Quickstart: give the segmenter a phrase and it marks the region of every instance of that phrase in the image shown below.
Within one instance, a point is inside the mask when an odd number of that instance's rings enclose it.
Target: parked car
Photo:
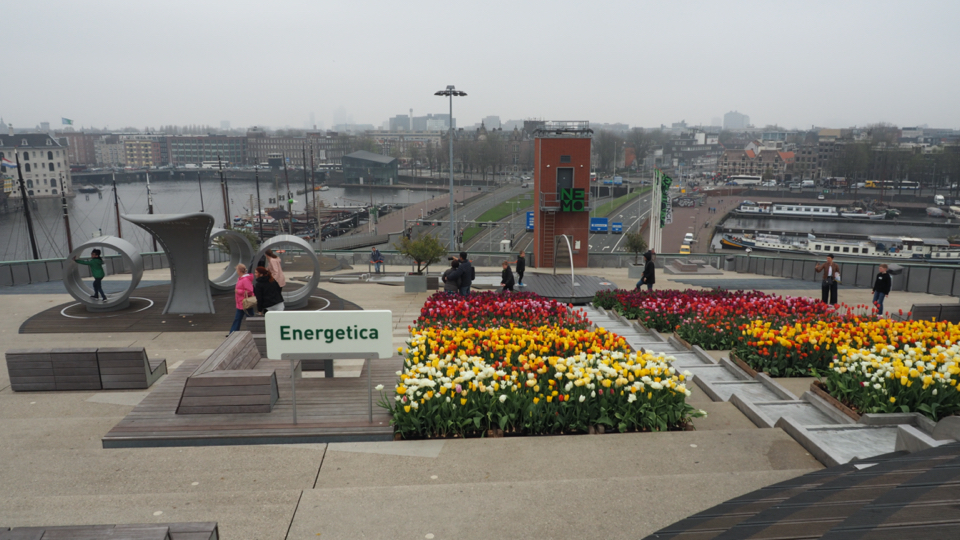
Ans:
[[[824,194],[818,194],[817,199],[820,200],[825,200],[825,198]]]

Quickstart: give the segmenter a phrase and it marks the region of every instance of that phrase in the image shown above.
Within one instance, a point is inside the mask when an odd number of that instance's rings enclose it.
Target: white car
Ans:
[[[693,241],[694,237],[693,233],[686,233],[684,237],[684,243],[688,243],[688,244]]]
[[[819,194],[817,197],[818,200],[825,200],[825,196],[823,194]]]

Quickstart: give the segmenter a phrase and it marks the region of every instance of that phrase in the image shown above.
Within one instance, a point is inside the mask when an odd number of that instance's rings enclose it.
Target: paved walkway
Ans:
[[[6,371],[0,369],[0,478],[0,526],[201,521],[218,521],[223,539],[344,538],[501,538],[505,537],[600,538],[638,538],[738,495],[822,468],[821,464],[782,429],[759,429],[730,402],[716,402],[695,388],[689,402],[707,411],[709,417],[695,420],[696,431],[683,432],[349,444],[103,450],[99,439],[137,404],[147,392],[92,392],[12,393]],[[16,333],[23,321],[40,311],[71,299],[64,293],[17,294],[4,294],[4,310],[0,311],[0,341],[5,349],[45,346],[144,346],[152,356],[166,357],[172,371],[184,360],[208,353],[223,341],[223,332],[144,332],[25,335]],[[427,295],[404,294],[402,288],[368,284],[323,283],[324,288],[365,308],[393,310],[395,344],[401,346]],[[887,300],[892,310],[943,298],[904,292]],[[625,269],[595,269],[584,272],[605,277],[622,287],[633,287]],[[751,276],[757,289],[785,294],[818,295],[819,291],[793,290],[777,279],[776,288],[764,289],[765,276]],[[842,301],[866,302],[869,291],[841,290]],[[145,271],[144,280],[166,280],[168,270]],[[661,274],[656,287],[688,288]],[[479,268],[480,273],[500,271],[494,268]]]

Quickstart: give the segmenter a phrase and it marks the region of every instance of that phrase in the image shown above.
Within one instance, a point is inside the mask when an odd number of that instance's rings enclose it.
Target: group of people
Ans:
[[[269,311],[284,311],[284,303],[281,291],[286,282],[280,259],[272,250],[267,250],[253,273],[248,273],[246,265],[240,263],[235,267],[238,278],[235,288],[235,295],[236,313],[234,321],[228,334],[239,330],[244,316],[262,315]],[[251,299],[255,299],[255,305],[251,305]]]
[[[451,266],[441,276],[445,292],[468,296],[473,282],[476,278],[476,271],[469,259],[467,252],[460,252],[459,258],[451,258]],[[524,287],[523,278],[525,267],[525,251],[520,251],[516,261],[504,261],[502,265],[501,282],[502,292],[513,292],[515,286]],[[516,264],[517,279],[515,280],[510,264]]]
[[[815,266],[815,273],[823,274],[821,287],[822,293],[821,302],[834,305],[838,304],[838,286],[841,282],[840,268],[831,255],[827,255],[825,262],[819,263]],[[885,263],[879,264],[879,270],[872,287],[873,297],[872,302],[880,314],[884,314],[884,300],[890,293],[892,285],[892,278],[888,272],[889,266]]]

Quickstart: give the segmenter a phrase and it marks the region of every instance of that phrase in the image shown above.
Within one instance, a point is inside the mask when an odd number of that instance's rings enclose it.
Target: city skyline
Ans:
[[[960,128],[960,109],[945,106],[947,92],[960,84],[960,73],[947,68],[959,40],[949,26],[960,14],[960,5],[931,2],[808,2],[796,6],[747,1],[736,8],[710,3],[686,6],[647,2],[609,2],[586,11],[576,2],[554,2],[547,11],[537,4],[497,2],[464,6],[422,1],[366,7],[344,2],[317,4],[292,0],[276,2],[269,11],[252,2],[171,3],[138,6],[107,0],[94,12],[79,4],[45,1],[8,6],[7,21],[43,21],[42,40],[33,24],[9,24],[1,34],[14,44],[9,71],[25,81],[6,85],[0,115],[15,127],[31,127],[47,120],[55,129],[63,116],[80,126],[119,128],[191,124],[304,128],[311,121],[330,130],[338,117],[379,128],[388,118],[413,111],[414,116],[443,113],[447,103],[432,94],[451,83],[469,95],[453,102],[458,126],[471,126],[490,114],[503,119],[585,120],[649,128],[679,122],[708,125],[731,110],[747,114],[757,128],[771,123],[787,128],[864,126],[875,122]],[[468,21],[475,32],[456,30]]]

